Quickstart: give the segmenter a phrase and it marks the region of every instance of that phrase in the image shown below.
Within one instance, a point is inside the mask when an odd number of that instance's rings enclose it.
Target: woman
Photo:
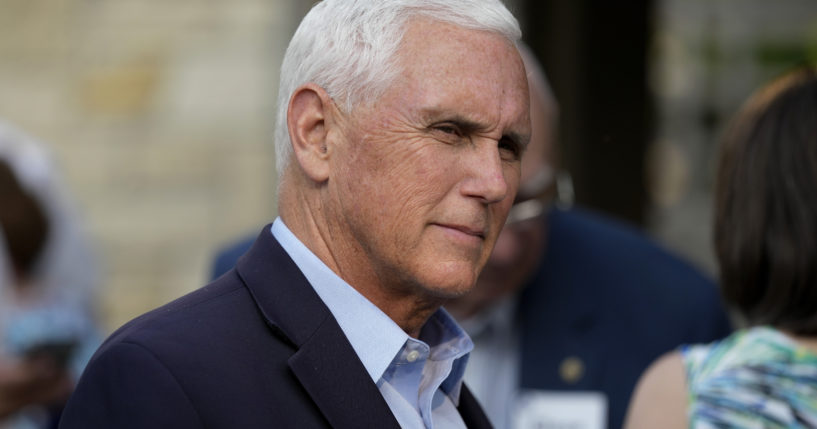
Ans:
[[[804,67],[784,76],[756,93],[737,115],[721,147],[715,197],[715,243],[724,296],[746,323],[746,328],[721,341],[706,345],[687,346],[658,360],[642,377],[631,404],[626,426],[630,428],[681,427],[702,428],[719,427],[760,428],[817,427],[817,70]]]

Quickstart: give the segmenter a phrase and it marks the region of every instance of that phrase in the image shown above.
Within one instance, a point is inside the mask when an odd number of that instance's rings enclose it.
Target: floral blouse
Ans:
[[[723,340],[706,345],[683,346],[681,350],[687,375],[689,405],[688,412],[690,428],[698,429],[719,428],[817,428],[817,354],[804,348],[782,333],[770,327],[757,327],[737,332]]]

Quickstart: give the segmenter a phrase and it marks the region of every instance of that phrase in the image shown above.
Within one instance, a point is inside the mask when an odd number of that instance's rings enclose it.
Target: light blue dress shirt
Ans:
[[[336,320],[401,426],[405,428],[466,428],[457,408],[463,377],[469,352],[473,349],[472,341],[443,308],[436,311],[422,328],[419,339],[410,338],[394,321],[337,275],[302,243],[286,226],[280,218],[276,218],[271,229],[272,234],[297,265]]]

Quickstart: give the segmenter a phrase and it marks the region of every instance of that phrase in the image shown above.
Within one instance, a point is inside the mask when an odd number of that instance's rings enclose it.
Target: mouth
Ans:
[[[454,224],[445,224],[437,223],[433,224],[439,227],[447,230],[453,233],[463,235],[481,240],[485,240],[486,232],[484,228],[475,227],[471,226]]]

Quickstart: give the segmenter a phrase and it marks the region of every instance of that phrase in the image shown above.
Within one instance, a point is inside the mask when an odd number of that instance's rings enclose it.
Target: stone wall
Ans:
[[[228,2],[204,0],[56,0],[52,1],[0,0],[0,117],[50,144],[94,241],[103,271],[98,302],[104,328],[111,329],[140,313],[198,287],[206,280],[215,248],[247,234],[255,234],[275,216],[272,125],[280,59],[293,29],[311,2],[292,0],[235,0]]]

